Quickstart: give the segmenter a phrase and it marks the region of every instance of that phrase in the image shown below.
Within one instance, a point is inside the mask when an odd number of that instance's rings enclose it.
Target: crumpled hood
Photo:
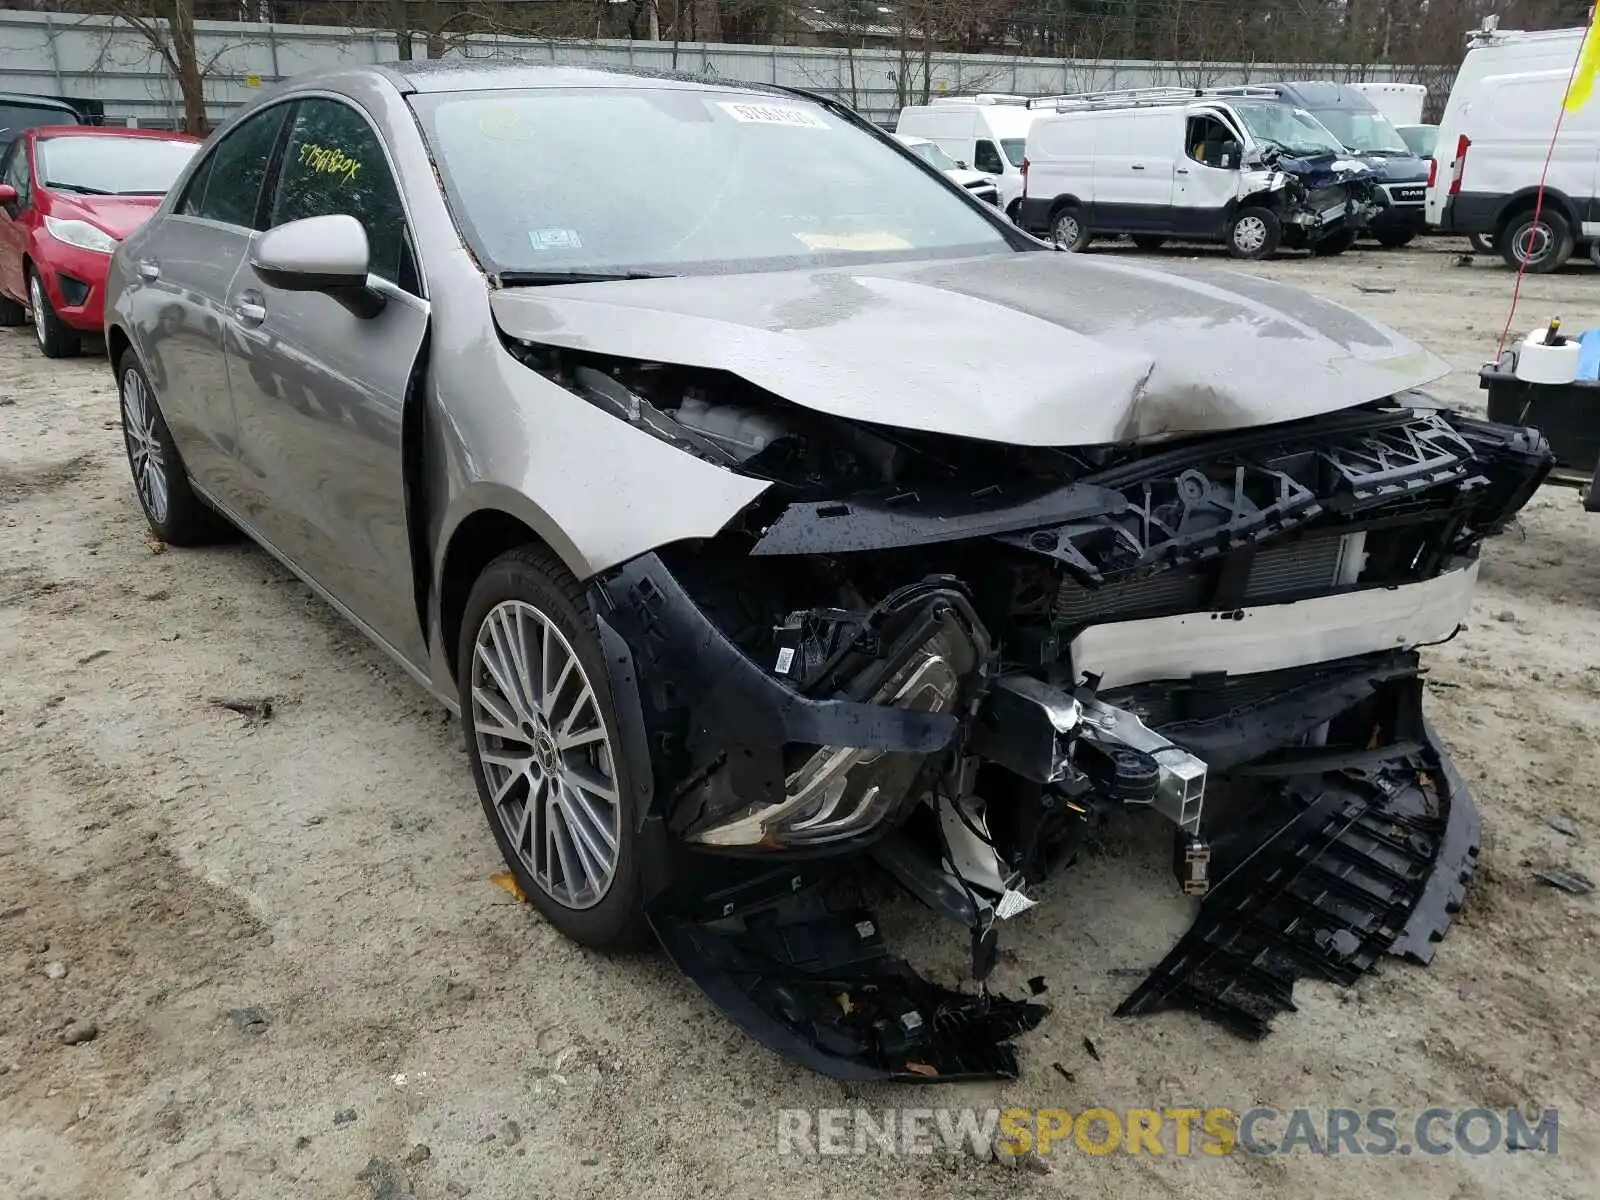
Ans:
[[[850,419],[1013,444],[1063,446],[1149,440],[1273,424],[1359,405],[1437,379],[1448,366],[1396,333],[1339,306],[1255,277],[1217,269],[1163,268],[1042,250],[930,262],[730,275],[715,275],[501,290],[491,296],[493,315],[507,335],[527,341],[636,359],[726,370],[795,404]]]

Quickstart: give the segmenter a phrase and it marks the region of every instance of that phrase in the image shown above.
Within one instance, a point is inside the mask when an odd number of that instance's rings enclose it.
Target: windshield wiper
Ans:
[[[114,195],[114,192],[95,188],[84,185],[46,180],[43,185],[47,189],[64,190],[87,195]]]
[[[670,275],[639,271],[617,272],[596,272],[540,270],[503,271],[497,278],[502,287],[526,287],[668,278],[675,277]]]

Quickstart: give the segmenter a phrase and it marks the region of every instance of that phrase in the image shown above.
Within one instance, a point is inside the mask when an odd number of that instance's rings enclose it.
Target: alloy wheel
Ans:
[[[566,908],[587,909],[600,902],[610,887],[620,861],[621,806],[613,765],[613,750],[596,691],[569,641],[549,618],[526,601],[509,600],[496,605],[483,620],[475,639],[470,686],[475,744],[494,809],[524,868],[543,892]]]
[[[156,426],[156,408],[145,383],[138,371],[130,368],[123,373],[121,388],[124,434],[133,475],[140,498],[154,523],[161,526],[168,518],[169,493],[165,458]]]
[[[48,338],[45,311],[45,299],[42,286],[37,275],[33,275],[29,281],[29,292],[35,330],[37,339],[41,347],[46,345]]]
[[[1071,250],[1078,241],[1080,233],[1080,226],[1077,218],[1069,213],[1058,218],[1054,226],[1054,243],[1058,249]]]

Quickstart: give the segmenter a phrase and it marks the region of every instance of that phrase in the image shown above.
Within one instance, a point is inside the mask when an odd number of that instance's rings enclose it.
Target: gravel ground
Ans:
[[[126,474],[111,376],[102,357],[50,364],[23,330],[0,331],[0,1198],[353,1197],[1058,1195],[1592,1197],[1600,1140],[1581,1115],[1598,1111],[1595,896],[1573,897],[1535,882],[1532,870],[1553,865],[1600,877],[1600,807],[1591,781],[1600,691],[1600,517],[1584,516],[1573,491],[1548,487],[1485,556],[1482,591],[1465,634],[1432,652],[1432,712],[1485,810],[1484,864],[1463,913],[1429,970],[1391,962],[1350,990],[1307,984],[1267,1041],[1248,1044],[1185,1014],[1121,1021],[1109,1012],[1190,919],[1161,861],[1167,842],[1127,838],[1043,892],[1044,904],[1008,930],[1000,984],[1043,973],[1055,1011],[1023,1045],[1021,1082],[922,1089],[840,1086],[794,1068],[742,1037],[658,956],[610,961],[566,944],[488,879],[501,867],[473,791],[455,723],[266,554],[242,543],[198,552],[164,551],[147,536]],[[1069,1150],[1015,1166],[969,1156],[798,1158],[776,1152],[777,1108],[922,1105],[1168,1106],[1216,1106],[1561,1109],[1560,1152],[1368,1158],[1088,1156]],[[1252,265],[1398,326],[1444,355],[1457,370],[1439,389],[1454,402],[1481,409],[1474,368],[1493,351],[1512,286],[1499,261],[1460,265],[1454,244],[1424,241],[1407,250]],[[1560,313],[1572,328],[1592,323],[1595,281],[1587,264],[1524,284],[1521,329]],[[937,978],[955,981],[965,934],[908,907],[882,914]],[[270,697],[270,715],[233,712],[217,700]]]

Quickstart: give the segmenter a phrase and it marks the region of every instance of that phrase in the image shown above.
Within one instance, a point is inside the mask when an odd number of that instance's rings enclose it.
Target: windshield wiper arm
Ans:
[[[47,189],[65,190],[86,195],[112,195],[116,193],[110,191],[91,187],[84,185],[46,180],[43,185]]]
[[[672,278],[675,276],[641,271],[593,272],[545,270],[518,270],[502,272],[497,277],[500,285],[504,287],[524,287],[623,281],[630,280]]]

